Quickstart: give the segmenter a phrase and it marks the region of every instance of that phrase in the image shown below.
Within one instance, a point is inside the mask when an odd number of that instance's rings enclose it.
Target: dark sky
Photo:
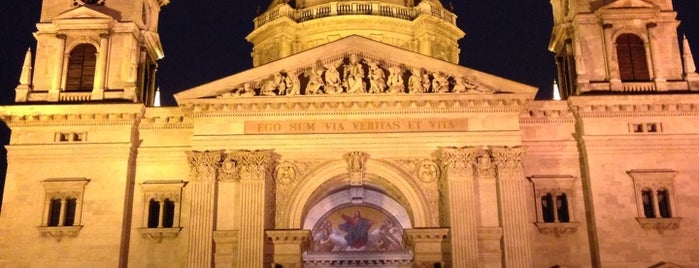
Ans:
[[[250,46],[244,38],[253,28],[252,20],[256,16],[258,8],[265,9],[271,0],[248,1],[172,0],[171,4],[163,8],[160,17],[160,33],[166,56],[160,63],[158,78],[158,83],[162,90],[164,103],[174,105],[172,94],[251,68]],[[453,0],[453,5],[459,27],[466,32],[466,37],[460,41],[462,51],[460,64],[478,70],[534,86],[540,89],[539,98],[549,98],[555,71],[552,54],[547,50],[552,24],[551,6],[547,0]],[[12,101],[26,47],[36,46],[32,34],[39,17],[40,1],[3,0],[0,6],[0,56],[0,104],[8,104]],[[687,33],[699,62],[699,0],[673,0],[681,23],[680,34]],[[446,7],[450,1],[442,0]]]

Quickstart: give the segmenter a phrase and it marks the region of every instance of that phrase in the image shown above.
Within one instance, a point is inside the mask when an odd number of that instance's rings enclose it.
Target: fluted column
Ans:
[[[528,231],[530,223],[527,222],[526,185],[522,163],[524,152],[521,147],[493,147],[491,149],[497,168],[497,175],[499,195],[499,212],[502,225],[504,248],[505,262],[504,266],[509,268],[514,267],[531,267],[532,260],[531,253],[530,236]]]
[[[476,198],[475,192],[474,163],[478,152],[478,148],[459,148],[451,147],[449,148],[440,148],[439,154],[439,158],[446,174],[442,178],[442,190],[445,196],[444,207],[444,211],[446,215],[446,222],[449,226],[451,231],[451,252],[452,260],[451,267],[478,267],[477,215]]]
[[[222,157],[222,151],[189,151],[187,155],[191,169],[190,174],[191,201],[188,227],[189,229],[187,267],[211,267],[213,264],[213,234],[215,222],[216,196],[216,184],[217,171],[220,165]]]
[[[242,217],[241,218],[239,234],[238,258],[237,260],[239,267],[263,267],[265,264],[265,229],[272,227],[272,209],[266,209],[268,204],[272,207],[271,201],[273,197],[273,184],[271,181],[271,176],[272,165],[275,160],[275,154],[270,150],[248,151],[242,151],[228,152],[226,158],[235,161],[239,173],[240,185],[240,199],[242,203],[240,207]]]

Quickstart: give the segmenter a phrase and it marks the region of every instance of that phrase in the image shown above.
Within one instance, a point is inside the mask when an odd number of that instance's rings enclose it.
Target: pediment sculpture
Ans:
[[[348,53],[341,57],[325,61],[318,60],[311,65],[288,71],[284,70],[271,74],[266,78],[255,81],[248,81],[218,93],[217,98],[230,98],[260,96],[326,95],[353,94],[382,94],[386,95],[403,94],[456,93],[471,93],[475,94],[492,93],[496,91],[481,84],[473,77],[467,77],[463,75],[418,67],[392,63],[385,60],[365,56],[360,53]]]

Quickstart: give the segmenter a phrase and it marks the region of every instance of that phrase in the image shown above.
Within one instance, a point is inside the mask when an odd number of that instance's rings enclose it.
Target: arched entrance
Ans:
[[[392,198],[379,191],[355,186],[329,195],[310,208],[303,225],[303,229],[311,230],[311,239],[308,251],[303,254],[304,267],[412,267],[412,253],[407,249],[403,240],[404,230],[412,228],[412,224],[406,210]]]

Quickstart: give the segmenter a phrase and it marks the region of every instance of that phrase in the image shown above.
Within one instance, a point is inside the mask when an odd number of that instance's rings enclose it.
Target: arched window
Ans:
[[[646,57],[646,53],[644,43],[637,35],[631,34],[623,34],[616,38],[617,59],[619,67],[620,77],[621,81],[649,81],[650,77]]]
[[[92,91],[93,87],[95,72],[97,57],[97,51],[95,47],[89,44],[82,44],[75,47],[70,53],[66,78],[66,90],[71,91]]]
[[[541,197],[541,202],[543,218],[544,222],[553,222],[555,221],[554,212],[555,210],[553,202],[553,197],[551,193],[549,193],[544,196]]]
[[[60,217],[61,203],[61,199],[51,199],[50,204],[48,219],[47,226],[59,226]]]
[[[641,197],[642,199],[644,216],[647,218],[654,218],[655,216],[653,205],[652,190],[648,189],[646,189],[641,191]]]
[[[153,199],[152,198],[149,202],[148,212],[148,220],[147,227],[150,228],[157,228],[159,223],[160,209],[160,203],[157,201]]]
[[[154,199],[150,199],[148,207],[148,217],[147,228],[171,228],[174,226],[175,208],[175,202],[168,199],[163,200],[165,201],[158,201]]]
[[[556,204],[558,220],[560,222],[570,222],[568,203],[567,195],[565,194],[561,194],[556,197]]]

